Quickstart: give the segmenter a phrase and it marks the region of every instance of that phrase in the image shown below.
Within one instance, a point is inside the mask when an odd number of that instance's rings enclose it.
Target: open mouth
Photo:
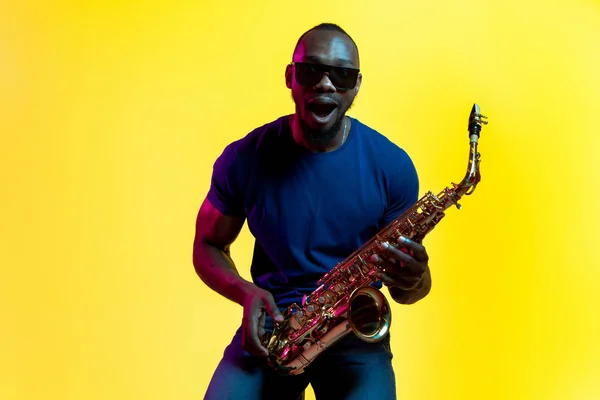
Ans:
[[[331,115],[336,109],[338,105],[331,103],[319,103],[313,102],[308,105],[308,110],[311,111],[314,115],[320,119],[324,119]]]

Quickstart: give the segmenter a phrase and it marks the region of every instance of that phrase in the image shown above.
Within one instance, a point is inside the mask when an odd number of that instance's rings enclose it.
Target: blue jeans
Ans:
[[[242,347],[241,327],[236,333],[231,343],[225,350],[224,355],[213,376],[204,400],[298,400],[307,386],[311,384],[317,400],[396,400],[395,376],[392,366],[392,355],[389,335],[379,343],[370,344],[359,339],[352,333],[339,341],[319,355],[303,373],[296,376],[280,376],[266,364],[264,359],[250,355]]]

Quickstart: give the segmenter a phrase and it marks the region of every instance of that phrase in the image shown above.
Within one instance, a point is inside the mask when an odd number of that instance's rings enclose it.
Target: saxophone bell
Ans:
[[[388,301],[381,291],[374,287],[370,286],[364,286],[354,290],[349,299],[348,314],[347,318],[351,328],[355,334],[363,341],[371,343],[379,342],[388,334],[391,323],[391,309]]]

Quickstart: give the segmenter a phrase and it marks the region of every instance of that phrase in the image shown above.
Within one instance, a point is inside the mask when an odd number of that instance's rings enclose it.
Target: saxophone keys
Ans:
[[[303,320],[303,316],[302,312],[299,312],[293,316],[290,320],[290,324],[292,328],[296,331],[301,329],[304,325]]]

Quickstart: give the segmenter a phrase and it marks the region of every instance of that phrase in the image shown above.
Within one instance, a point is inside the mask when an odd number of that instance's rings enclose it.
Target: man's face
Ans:
[[[351,89],[344,87],[339,89],[339,79],[335,80],[336,71],[320,74],[320,80],[313,85],[304,86],[299,84],[296,79],[296,69],[301,67],[297,65],[289,65],[286,71],[286,84],[291,90],[296,107],[296,113],[305,133],[323,140],[335,136],[340,127],[343,117],[352,104],[360,86],[362,76],[359,74],[355,87]],[[359,68],[358,54],[353,43],[346,35],[335,31],[315,30],[306,35],[296,49],[293,58],[294,63],[308,63],[338,67]]]

